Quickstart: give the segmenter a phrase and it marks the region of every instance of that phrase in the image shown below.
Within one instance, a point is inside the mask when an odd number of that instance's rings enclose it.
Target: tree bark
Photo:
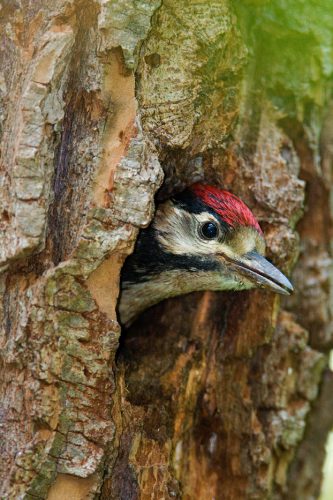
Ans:
[[[319,496],[325,440],[333,424],[333,378],[328,366],[328,353],[333,344],[332,299],[332,210],[331,201],[333,138],[332,76],[333,72],[333,13],[329,0],[285,1],[246,0],[242,2],[174,0],[37,0],[4,0],[0,7],[1,46],[0,55],[1,215],[0,269],[1,311],[1,498],[200,499],[313,499]],[[165,177],[157,196],[161,200],[200,179],[233,191],[253,209],[266,235],[269,256],[286,274],[290,272],[297,292],[287,300],[263,291],[231,293],[196,293],[166,301],[145,312],[130,329],[121,332],[116,313],[121,265],[133,248],[138,231],[150,223],[154,210],[154,197]]]

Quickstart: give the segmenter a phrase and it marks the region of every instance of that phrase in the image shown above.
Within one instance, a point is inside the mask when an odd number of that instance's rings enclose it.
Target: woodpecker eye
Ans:
[[[218,235],[218,227],[216,223],[212,222],[205,222],[200,228],[200,235],[205,239],[215,239]]]

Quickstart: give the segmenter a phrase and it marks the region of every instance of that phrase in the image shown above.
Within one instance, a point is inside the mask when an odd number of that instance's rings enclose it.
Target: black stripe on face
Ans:
[[[159,244],[156,235],[156,231],[151,225],[148,229],[141,231],[133,254],[126,259],[122,272],[122,278],[123,282],[133,283],[137,283],[149,281],[151,277],[161,275],[165,272],[180,269],[190,272],[207,271],[213,271],[219,268],[218,262],[206,256],[201,257],[192,255],[177,255],[164,251]]]
[[[220,225],[223,232],[227,234],[233,230],[231,226],[226,222],[222,218],[219,214],[215,212],[212,208],[207,205],[197,196],[193,192],[188,189],[175,196],[171,198],[172,202],[177,206],[185,210],[190,213],[199,214],[205,212],[212,214],[216,218]]]

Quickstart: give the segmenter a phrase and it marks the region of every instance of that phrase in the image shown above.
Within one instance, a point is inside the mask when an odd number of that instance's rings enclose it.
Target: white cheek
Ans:
[[[241,229],[226,243],[222,243],[217,240],[205,240],[200,237],[198,231],[201,224],[210,221],[216,222],[215,217],[208,212],[199,214],[191,214],[167,201],[160,209],[156,215],[155,224],[159,229],[157,237],[159,241],[166,251],[178,255],[196,255],[223,254],[231,259],[236,258],[249,252],[254,250],[258,245],[258,238],[261,246],[265,244],[254,229],[246,227]]]
[[[169,210],[165,219],[160,218],[158,226],[160,230],[158,237],[159,241],[167,251],[180,255],[183,254],[210,254],[219,252],[221,246],[217,240],[203,240],[198,233],[199,224],[210,220],[215,221],[214,217],[209,214],[195,214],[193,217],[183,210],[175,207],[173,210]]]

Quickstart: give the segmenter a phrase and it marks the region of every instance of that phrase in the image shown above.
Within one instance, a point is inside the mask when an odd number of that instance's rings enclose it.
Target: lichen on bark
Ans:
[[[332,13],[327,0],[305,2],[257,1],[163,1],[57,0],[51,4],[43,0],[34,3],[2,2],[0,13],[3,47],[0,53],[1,221],[1,389],[3,412],[1,449],[2,495],[6,498],[230,498],[312,498],[318,495],[326,434],[332,424],[330,402],[326,399],[333,380],[327,366],[327,351],[332,347],[331,274],[331,226],[332,106],[330,99],[333,68]],[[286,301],[258,291],[235,294],[208,292],[170,300],[145,313],[130,330],[121,333],[116,314],[121,265],[134,246],[139,229],[149,224],[154,212],[154,196],[161,184],[164,170],[165,182],[158,196],[162,198],[201,178],[234,191],[254,210],[265,232],[269,257],[286,272],[293,271],[296,294]]]

